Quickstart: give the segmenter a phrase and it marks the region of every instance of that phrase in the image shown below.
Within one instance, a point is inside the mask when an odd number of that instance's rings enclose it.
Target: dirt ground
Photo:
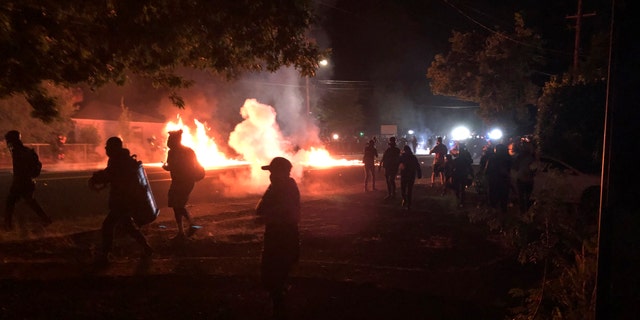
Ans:
[[[471,224],[467,216],[475,207],[476,196],[470,191],[467,206],[458,209],[453,194],[442,196],[440,189],[427,186],[423,178],[415,187],[414,203],[411,211],[401,209],[399,196],[393,200],[384,200],[383,181],[378,181],[378,191],[363,192],[361,181],[337,176],[334,180],[308,181],[300,185],[303,196],[301,230],[302,247],[301,260],[292,276],[287,302],[291,319],[503,319],[508,313],[508,289],[524,285],[533,275],[517,263],[513,252],[500,242],[500,236],[489,231],[485,224]],[[44,231],[37,229],[17,231],[16,240],[4,236],[0,242],[2,261],[0,265],[0,319],[269,319],[270,302],[259,284],[259,262],[263,227],[255,222],[253,208],[258,200],[256,196],[219,202],[194,204],[188,208],[202,227],[188,242],[178,243],[170,240],[176,231],[172,213],[164,207],[157,221],[143,228],[155,251],[151,261],[141,260],[139,247],[125,236],[116,238],[113,264],[106,268],[95,267],[92,262],[99,239],[100,221],[89,222],[87,228],[73,221],[58,221]]]

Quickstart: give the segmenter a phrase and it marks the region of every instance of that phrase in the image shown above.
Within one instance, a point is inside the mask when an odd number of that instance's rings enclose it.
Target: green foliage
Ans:
[[[341,132],[356,135],[359,129],[363,127],[365,120],[362,109],[362,105],[359,101],[359,94],[355,91],[345,91],[341,92],[333,92],[326,95],[322,98],[316,111],[317,118],[323,131],[330,132]]]
[[[52,143],[58,135],[65,135],[73,129],[73,124],[71,116],[75,110],[74,103],[77,102],[73,90],[68,89],[55,86],[50,83],[43,83],[41,87],[43,91],[42,96],[46,96],[56,101],[56,110],[57,116],[51,118],[49,122],[44,122],[38,119],[31,117],[33,111],[26,97],[18,94],[10,96],[0,100],[0,129],[3,133],[9,130],[17,130],[21,132],[24,143]]]
[[[559,177],[555,177],[545,185],[533,206],[523,215],[510,211],[507,216],[498,218],[497,214],[490,210],[474,214],[468,218],[474,222],[485,221],[492,230],[500,230],[505,243],[518,250],[518,261],[523,264],[533,264],[543,266],[538,285],[525,288],[512,288],[509,293],[513,300],[510,319],[522,320],[541,319],[594,319],[598,226],[593,212],[584,211],[577,207],[563,202],[563,194],[569,186]]]
[[[522,125],[528,122],[528,105],[534,104],[539,94],[539,87],[533,82],[532,77],[537,67],[544,62],[541,54],[542,46],[541,38],[530,29],[525,27],[522,17],[516,13],[514,30],[510,32],[496,32],[486,36],[476,32],[461,33],[454,31],[450,39],[451,49],[447,55],[437,54],[427,73],[433,93],[475,102],[480,105],[479,115],[488,123],[500,122],[505,126],[509,124]]]
[[[56,1],[26,0],[22,1],[8,0],[0,3],[0,73],[4,74],[0,82],[0,98],[16,94],[26,94],[34,110],[34,115],[46,121],[56,116],[54,101],[40,94],[40,83],[48,81],[65,86],[87,83],[95,88],[108,83],[125,84],[129,72],[152,79],[156,86],[177,89],[189,86],[189,82],[178,75],[176,69],[183,68],[205,70],[231,78],[248,71],[274,71],[283,66],[293,66],[304,75],[314,76],[321,53],[316,44],[307,38],[306,33],[314,21],[311,1],[232,0],[208,1],[149,0],[129,1],[116,0]],[[172,95],[172,100],[182,107],[181,100]]]
[[[579,169],[589,172],[598,172],[601,166],[602,146],[604,127],[604,119],[606,99],[606,81],[602,80],[587,82],[580,82],[572,81],[568,76],[562,79],[554,78],[545,85],[543,94],[538,103],[539,109],[536,130],[536,134],[541,152],[576,165]]]
[[[83,126],[85,127],[78,128],[76,134],[76,143],[82,143],[94,145],[94,146],[100,144],[102,140],[102,138],[95,127],[89,126]]]

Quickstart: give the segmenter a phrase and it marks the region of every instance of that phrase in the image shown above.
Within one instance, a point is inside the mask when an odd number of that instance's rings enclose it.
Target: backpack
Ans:
[[[37,154],[33,149],[29,148],[25,149],[27,150],[28,156],[26,157],[29,165],[28,164],[29,170],[29,175],[31,178],[35,178],[39,176],[41,173],[42,168],[42,164]]]
[[[200,181],[204,179],[205,175],[205,170],[203,166],[196,160],[194,163],[193,169],[192,170],[191,175],[194,181]]]

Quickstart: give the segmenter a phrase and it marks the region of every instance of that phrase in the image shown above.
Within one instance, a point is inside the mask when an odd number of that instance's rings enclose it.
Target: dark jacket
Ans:
[[[21,143],[13,143],[12,154],[13,173],[13,177],[14,181],[28,181],[32,180],[32,164],[34,160],[38,160],[38,157],[34,150],[25,146]]]
[[[390,145],[383,154],[380,165],[385,168],[386,171],[390,173],[394,173],[398,171],[398,167],[400,162],[400,149],[394,145]]]
[[[299,255],[299,233],[298,226],[300,219],[300,192],[294,179],[289,177],[282,179],[274,179],[259,202],[256,208],[256,214],[263,218],[265,225],[263,259],[263,263],[272,263],[272,258],[289,264],[297,262]]]
[[[166,165],[162,168],[170,172],[172,180],[178,182],[194,182],[193,175],[194,169],[197,164],[197,158],[194,151],[190,148],[185,146],[180,146],[175,148],[171,148],[168,152]]]
[[[401,179],[409,179],[422,178],[422,173],[420,164],[417,158],[413,153],[405,152],[400,157],[400,164],[399,166]]]
[[[117,154],[110,157],[106,168],[102,170],[95,172],[90,179],[90,183],[97,184],[110,184],[109,203],[109,209],[128,207],[134,204],[135,197],[140,187],[137,178],[138,162],[131,157],[128,149],[121,149]]]

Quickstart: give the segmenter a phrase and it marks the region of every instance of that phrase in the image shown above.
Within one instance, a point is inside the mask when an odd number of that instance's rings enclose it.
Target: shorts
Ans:
[[[434,163],[433,166],[433,173],[437,174],[440,173],[444,173],[444,171],[445,167],[443,163]]]
[[[185,207],[188,200],[189,196],[195,185],[195,182],[177,182],[173,181],[170,186],[168,193],[168,206],[174,208],[180,208]]]

